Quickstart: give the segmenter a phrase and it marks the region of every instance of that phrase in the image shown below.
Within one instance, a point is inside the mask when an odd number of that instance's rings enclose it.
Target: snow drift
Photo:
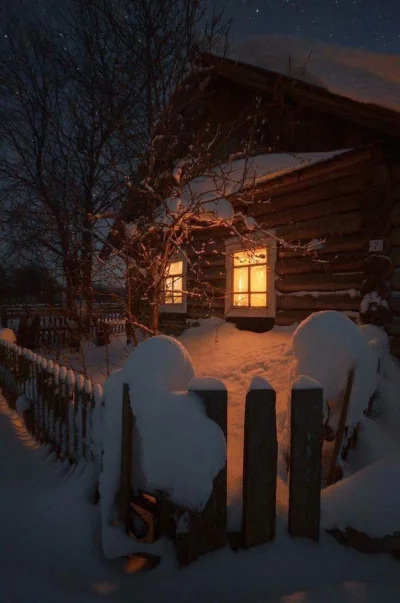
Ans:
[[[293,371],[293,378],[305,375],[319,382],[323,389],[325,406],[330,402],[338,399],[344,393],[350,370],[354,369],[354,379],[346,425],[355,425],[363,416],[363,411],[368,407],[368,403],[377,386],[377,371],[376,360],[369,344],[359,327],[343,314],[335,311],[316,312],[299,325],[292,338],[292,345],[295,361]],[[326,406],[325,417],[328,410]]]
[[[212,491],[214,478],[224,466],[226,459],[226,444],[224,436],[218,425],[207,417],[203,403],[196,394],[186,391],[196,374],[190,357],[182,345],[172,338],[164,336],[157,336],[144,341],[131,354],[122,370],[111,375],[104,386],[103,433],[103,471],[100,477],[100,487],[103,533],[103,546],[105,554],[110,557],[126,554],[127,541],[120,547],[118,536],[123,536],[109,525],[116,519],[115,503],[119,485],[122,401],[123,383],[129,384],[130,400],[135,420],[133,439],[133,468],[132,485],[134,491],[142,490],[151,493],[162,490],[175,504],[194,509],[203,509]]]

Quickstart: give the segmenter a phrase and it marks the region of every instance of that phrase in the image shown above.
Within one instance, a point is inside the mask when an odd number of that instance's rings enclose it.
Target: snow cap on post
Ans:
[[[316,380],[312,378],[305,375],[299,375],[292,384],[292,389],[298,390],[317,389],[322,389],[321,384]]]
[[[90,394],[92,391],[92,383],[90,379],[86,379],[84,382],[84,389],[85,393]]]
[[[96,404],[96,405],[101,403],[102,402],[103,394],[103,389],[101,385],[99,384],[95,384],[93,388],[94,399]]]
[[[65,366],[62,366],[61,368],[60,366],[59,377],[61,381],[65,381],[67,376],[67,370]]]
[[[83,390],[84,382],[85,381],[83,375],[77,373],[75,382],[76,388],[80,393]]]
[[[253,377],[249,387],[248,391],[261,390],[273,390],[273,388],[269,382],[267,380],[260,376],[257,375]]]

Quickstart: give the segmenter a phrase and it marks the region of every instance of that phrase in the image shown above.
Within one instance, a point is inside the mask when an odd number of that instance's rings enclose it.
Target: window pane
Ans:
[[[248,307],[249,303],[248,297],[249,297],[247,293],[245,294],[240,293],[238,294],[234,294],[233,297],[233,305],[236,307]]]
[[[183,302],[182,296],[179,292],[179,294],[174,294],[173,304],[182,304]]]
[[[254,250],[245,250],[234,253],[234,266],[245,266],[257,264],[263,264],[267,263],[267,252],[266,248],[258,248]]]
[[[233,290],[235,293],[248,292],[249,288],[248,275],[248,270],[247,266],[242,268],[234,268],[233,275]]]
[[[169,278],[165,278],[165,289],[168,293],[168,291],[172,291],[173,287],[173,278],[167,277]]]
[[[255,265],[250,268],[250,282],[251,286],[250,288],[251,292],[266,292],[267,288],[267,267],[260,265]]]
[[[250,297],[250,303],[251,307],[266,307],[267,303],[267,297],[266,293],[259,293],[257,294],[251,294]]]
[[[182,277],[175,277],[173,280],[173,290],[176,292],[182,292],[183,286],[183,281]]]
[[[173,296],[172,292],[166,290],[164,298],[164,303],[167,304],[172,304],[173,302]]]
[[[176,275],[183,274],[183,261],[177,261],[175,262],[171,262],[166,271],[167,276],[168,275]]]

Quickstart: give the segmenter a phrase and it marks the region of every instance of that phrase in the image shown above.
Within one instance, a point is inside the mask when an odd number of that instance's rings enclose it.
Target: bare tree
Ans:
[[[0,106],[0,184],[4,223],[9,235],[9,247],[16,250],[40,250],[45,264],[65,285],[68,306],[72,311],[75,296],[83,297],[91,306],[93,271],[97,250],[93,232],[93,217],[117,210],[125,196],[139,166],[151,160],[147,175],[159,170],[157,160],[163,153],[147,153],[149,145],[156,144],[160,124],[167,121],[170,97],[186,77],[190,58],[201,49],[210,46],[217,36],[225,34],[225,25],[218,14],[208,19],[201,0],[97,0],[68,0],[59,12],[44,11],[30,17],[28,11],[8,16],[7,34],[0,52],[0,80],[2,87]],[[176,144],[176,131],[174,125],[168,146]],[[144,209],[138,204],[136,211],[139,216]]]

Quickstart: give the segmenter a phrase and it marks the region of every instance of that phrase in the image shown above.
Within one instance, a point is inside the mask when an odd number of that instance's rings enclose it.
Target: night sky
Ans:
[[[226,14],[234,17],[233,33],[236,40],[255,34],[287,34],[314,39],[319,41],[381,52],[400,54],[400,0],[225,0]]]

